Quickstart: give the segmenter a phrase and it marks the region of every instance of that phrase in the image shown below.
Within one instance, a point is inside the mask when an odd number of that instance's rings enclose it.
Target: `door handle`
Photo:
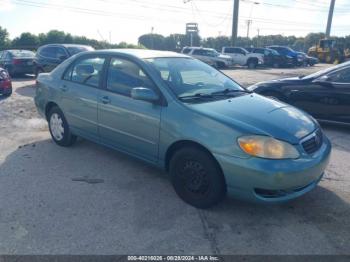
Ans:
[[[110,102],[110,98],[108,96],[104,96],[101,98],[101,102],[104,104],[109,104]]]
[[[66,92],[68,89],[69,88],[65,85],[61,86],[60,89],[64,92]]]

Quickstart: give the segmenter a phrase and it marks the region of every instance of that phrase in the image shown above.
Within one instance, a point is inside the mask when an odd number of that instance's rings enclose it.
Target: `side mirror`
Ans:
[[[318,84],[325,87],[333,87],[333,85],[332,85],[330,77],[326,75],[325,75],[323,76],[322,76],[313,80],[313,83]]]
[[[131,97],[136,100],[140,100],[154,103],[155,102],[159,100],[159,97],[154,90],[148,88],[140,87],[136,87],[131,90]]]

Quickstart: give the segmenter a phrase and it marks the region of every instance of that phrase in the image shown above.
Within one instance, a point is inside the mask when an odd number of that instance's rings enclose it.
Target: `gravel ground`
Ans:
[[[323,126],[333,145],[332,158],[324,178],[316,189],[303,197],[283,205],[259,205],[228,199],[218,206],[209,210],[198,210],[183,203],[175,194],[167,177],[163,172],[134,159],[82,139],[72,148],[59,148],[50,140],[46,122],[37,115],[33,102],[34,81],[29,78],[14,80],[14,94],[6,99],[0,97],[0,254],[275,254],[350,254],[350,179],[347,171],[350,170],[350,129],[333,126]],[[324,64],[312,68],[290,69],[270,69],[248,70],[244,68],[224,71],[245,86],[262,80],[305,74],[322,69]]]

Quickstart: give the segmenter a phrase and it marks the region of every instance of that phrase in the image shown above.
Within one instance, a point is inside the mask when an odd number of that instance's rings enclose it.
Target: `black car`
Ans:
[[[86,51],[91,51],[95,49],[90,46],[83,45],[67,44],[48,44],[50,45],[41,46],[38,50],[35,57],[34,61],[35,67],[35,74],[37,75],[44,72],[50,72],[58,65],[68,58],[78,53]]]
[[[294,60],[291,58],[287,58],[289,57],[280,54],[275,50],[267,48],[246,48],[249,52],[263,54],[264,56],[264,65],[269,66],[276,68],[281,67],[285,67],[290,66],[294,64]]]
[[[11,79],[7,71],[7,70],[4,69],[0,67],[0,95],[6,96],[10,96],[12,93],[12,86]]]
[[[336,122],[346,124],[350,124],[350,61],[345,63],[317,72],[307,76],[302,76],[258,83],[252,86],[248,87],[249,90],[266,96],[275,98],[295,106],[309,113],[316,118],[323,121]]]
[[[274,46],[269,46],[266,48],[272,49],[276,51],[281,55],[287,58],[288,59],[292,59],[293,63],[292,66],[304,65],[304,56],[301,54],[300,54],[289,47],[285,46],[272,45]]]
[[[7,70],[11,76],[29,74],[33,74],[34,72],[34,66],[33,62],[35,55],[35,53],[31,51],[25,50],[3,50],[5,51],[0,51],[0,67],[1,67]]]

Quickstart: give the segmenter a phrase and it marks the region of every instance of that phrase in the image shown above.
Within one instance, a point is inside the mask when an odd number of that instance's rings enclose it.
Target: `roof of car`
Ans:
[[[68,47],[92,47],[88,45],[76,44],[64,44],[56,43],[58,44],[53,43],[55,44],[49,44],[41,46],[41,47],[54,46],[62,46],[67,48]]]
[[[110,49],[106,50],[102,50],[92,51],[93,53],[97,53],[124,54],[136,57],[141,59],[150,58],[171,57],[184,57],[188,58],[188,56],[186,55],[174,52],[168,51],[149,50],[145,49]]]

